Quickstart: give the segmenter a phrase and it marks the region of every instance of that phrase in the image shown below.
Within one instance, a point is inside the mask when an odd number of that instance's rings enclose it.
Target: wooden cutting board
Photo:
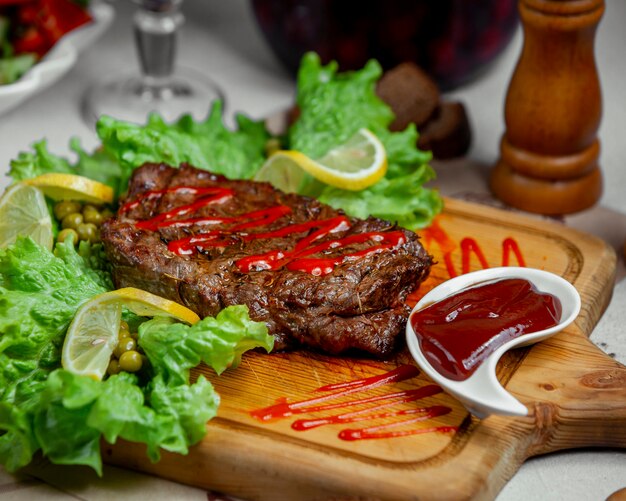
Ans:
[[[417,371],[405,348],[391,360],[379,361],[363,358],[331,357],[305,351],[273,354],[247,353],[240,367],[217,377],[207,369],[198,370],[210,378],[223,399],[217,417],[207,425],[207,437],[185,456],[167,453],[154,465],[146,458],[144,446],[123,442],[103,447],[105,461],[250,500],[307,499],[492,499],[527,457],[567,448],[594,446],[626,447],[626,368],[600,351],[587,338],[610,300],[616,265],[615,252],[599,239],[553,223],[448,198],[445,211],[421,238],[436,260],[429,279],[410,300],[414,302],[436,284],[456,274],[485,267],[522,264],[558,273],[574,284],[583,298],[582,312],[574,325],[546,342],[507,353],[498,366],[498,375],[508,390],[530,408],[530,416],[522,418],[492,416],[482,421],[468,414],[461,405]]]

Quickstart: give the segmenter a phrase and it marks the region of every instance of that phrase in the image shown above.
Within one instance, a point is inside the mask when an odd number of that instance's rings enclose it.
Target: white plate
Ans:
[[[11,84],[0,85],[0,115],[17,106],[25,100],[40,91],[52,85],[70,70],[77,60],[79,53],[94,42],[97,38],[101,36],[111,23],[114,17],[114,10],[111,6],[104,4],[98,4],[90,8],[92,21],[64,35],[45,56],[17,81]]]

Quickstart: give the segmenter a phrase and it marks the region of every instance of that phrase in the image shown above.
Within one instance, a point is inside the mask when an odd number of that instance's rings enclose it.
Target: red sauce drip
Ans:
[[[450,278],[454,278],[460,274],[464,274],[471,271],[471,255],[475,255],[483,269],[490,267],[480,246],[476,240],[470,237],[463,238],[460,243],[461,251],[461,269],[459,273],[453,259],[453,253],[457,249],[458,245],[452,240],[441,226],[438,220],[434,220],[430,227],[422,230],[421,234],[428,247],[431,241],[435,242],[441,251],[444,265]],[[526,266],[522,253],[518,244],[513,238],[507,237],[502,242],[502,266],[509,266],[512,254],[517,260],[519,266],[524,267]]]
[[[291,212],[291,208],[284,206],[278,206],[270,208],[243,214],[235,218],[231,217],[217,218],[203,217],[180,220],[159,222],[157,228],[172,226],[179,227],[217,223],[239,223],[229,229],[231,231],[215,230],[177,240],[172,241],[167,245],[170,251],[180,255],[190,255],[200,250],[204,250],[208,247],[225,247],[236,243],[233,230],[249,228],[258,225],[264,225],[272,223],[281,217]],[[246,235],[242,237],[250,241],[255,234]]]
[[[322,220],[291,224],[278,229],[264,232],[249,232],[245,230],[262,228],[292,212],[288,206],[276,206],[234,217],[194,217],[183,219],[174,219],[182,216],[189,215],[210,204],[223,202],[234,195],[231,189],[217,187],[205,188],[180,186],[161,190],[147,191],[136,199],[122,206],[121,213],[130,211],[146,200],[151,200],[169,193],[185,193],[201,196],[197,201],[173,209],[150,219],[137,222],[137,228],[155,231],[159,228],[220,225],[226,225],[224,229],[211,230],[195,235],[172,241],[168,245],[169,251],[181,255],[189,255],[214,247],[225,247],[233,245],[241,240],[272,239],[315,230],[297,243],[294,249],[278,249],[257,255],[247,256],[236,261],[236,266],[244,273],[261,270],[275,270],[284,266],[293,271],[300,271],[319,276],[332,272],[337,265],[398,247],[406,241],[403,231],[362,233],[313,245],[319,240],[337,232],[348,230],[350,226],[350,220],[344,215]],[[312,255],[342,248],[352,245],[373,242],[371,246],[360,251],[333,257],[311,258]]]
[[[480,246],[478,244],[473,238],[466,237],[461,241],[462,261],[462,273],[464,274],[469,272],[471,268],[470,266],[471,254],[474,253],[479,261],[483,269],[489,268],[489,266]]]
[[[240,231],[245,229],[268,225],[282,217],[292,212],[290,208],[286,206],[275,206],[270,208],[251,212],[243,215],[236,218],[232,218],[234,222],[239,221],[239,223],[231,227],[229,231]]]
[[[347,390],[361,388],[373,388],[402,381],[416,377],[420,374],[418,367],[411,365],[401,365],[395,369],[383,374],[355,380],[325,385],[317,388],[315,392],[328,392],[338,390]]]
[[[319,246],[309,247],[316,241],[332,233],[346,230],[350,228],[349,220],[344,216],[340,216],[332,218],[296,224],[292,224],[273,231],[261,233],[253,233],[245,235],[244,239],[249,240],[261,238],[265,239],[282,237],[297,233],[309,231],[314,228],[318,229],[298,242],[293,250],[289,251],[283,250],[275,250],[263,254],[248,256],[237,261],[236,265],[243,272],[249,272],[255,270],[272,270],[280,268],[297,257],[307,255],[325,250],[332,247],[331,242],[326,242],[329,247],[323,248]],[[324,273],[318,274],[328,274],[338,262],[334,264],[323,258],[318,260],[317,266],[331,267]]]
[[[434,369],[447,378],[459,381],[469,378],[482,362],[499,347],[510,340],[520,336],[554,326],[558,323],[562,312],[560,301],[553,295],[539,292],[533,284],[527,280],[514,278],[490,282],[466,289],[412,314],[410,321],[419,341],[423,353]]]
[[[205,195],[214,194],[216,188],[205,188],[189,186],[178,186],[159,190],[152,190],[141,193],[136,200],[125,203],[120,207],[119,212],[124,213],[136,208],[146,201],[159,198],[168,193],[176,193],[196,195]]]
[[[459,428],[452,426],[442,426],[423,429],[415,428],[388,431],[390,429],[423,421],[450,413],[452,409],[446,406],[436,406],[379,411],[391,408],[400,404],[414,401],[441,393],[442,389],[436,385],[428,385],[420,388],[367,396],[346,401],[341,398],[357,392],[366,391],[415,377],[420,373],[414,365],[402,365],[392,371],[376,376],[318,387],[315,392],[331,392],[326,395],[296,402],[288,403],[286,398],[281,398],[272,406],[250,411],[252,417],[263,422],[291,417],[295,414],[301,414],[339,409],[354,408],[365,404],[378,403],[366,408],[318,418],[295,420],[291,426],[294,431],[304,431],[326,425],[349,423],[416,415],[416,417],[367,428],[342,430],[337,437],[343,440],[355,440],[377,438],[389,438],[433,432],[453,432]],[[337,403],[328,401],[342,399]]]
[[[170,251],[179,255],[191,255],[199,249],[204,250],[209,247],[224,247],[235,244],[235,240],[224,235],[224,233],[219,231],[212,231],[174,241],[168,243],[168,248]]]
[[[503,255],[502,266],[509,266],[510,258],[510,253],[514,254],[518,263],[519,267],[525,267],[526,265],[520,249],[517,243],[514,239],[509,237],[509,238],[504,239],[502,244],[503,250]]]
[[[176,227],[201,226],[213,224],[232,224],[240,221],[240,223],[230,228],[231,232],[235,230],[261,225],[269,224],[283,216],[290,213],[291,209],[285,206],[277,206],[271,208],[252,212],[241,215],[236,218],[232,217],[198,217],[179,220],[157,222],[156,228],[171,227]]]
[[[323,425],[344,423],[391,417],[395,416],[415,413],[420,411],[420,409],[408,409],[377,414],[371,414],[372,411],[383,409],[394,406],[400,403],[406,403],[435,395],[443,391],[438,385],[429,385],[416,389],[402,391],[384,395],[380,395],[351,401],[347,403],[341,403],[307,408],[306,412],[313,412],[329,410],[379,401],[385,401],[385,403],[364,409],[346,413],[328,416],[316,419],[302,419],[294,421],[291,426],[294,430],[302,431],[318,427]]]
[[[367,439],[377,439],[392,438],[429,433],[454,433],[459,430],[457,426],[443,426],[424,428],[414,428],[406,430],[392,431],[380,431],[397,424],[395,423],[392,425],[386,425],[382,426],[358,429],[346,429],[341,431],[338,435],[340,439],[347,441],[353,441]],[[427,416],[405,421],[398,423],[404,425],[413,423],[436,417],[438,414],[433,413]]]
[[[405,242],[405,236],[403,232],[399,231],[392,232],[372,232],[357,234],[341,239],[329,241],[322,243],[317,246],[298,251],[292,254],[288,254],[288,258],[298,257],[287,264],[287,268],[293,271],[301,271],[320,276],[330,273],[336,266],[345,262],[353,261],[369,255],[392,249],[397,247]],[[305,258],[299,256],[307,256],[330,249],[338,249],[356,243],[364,243],[369,241],[378,242],[379,244],[353,253],[345,254],[341,256],[329,258]]]
[[[209,187],[177,186],[159,190],[153,190],[142,193],[136,200],[126,203],[120,208],[120,212],[123,213],[130,211],[146,201],[161,197],[166,194],[180,193],[200,196],[201,197],[192,203],[180,206],[158,215],[150,219],[137,222],[137,228],[154,231],[175,217],[194,213],[209,204],[217,203],[221,203],[232,197],[234,193],[232,189],[217,187]]]
[[[338,388],[340,390],[323,396],[291,403],[281,400],[271,406],[250,411],[250,416],[260,421],[267,421],[289,417],[295,414],[310,412],[312,407],[324,402],[346,396],[356,392],[379,387],[388,384],[401,381],[415,377],[419,374],[419,369],[412,365],[403,365],[391,371],[383,374],[346,383],[342,383],[341,386],[325,386],[318,389],[318,391],[330,391],[326,388],[333,389]],[[353,405],[353,402],[337,404],[341,406]]]
[[[435,219],[428,228],[424,229],[421,233],[426,242],[430,243],[433,239],[437,243],[442,253],[445,266],[450,278],[455,278],[457,274],[452,258],[452,253],[457,247],[456,243],[454,242],[442,228],[437,219]]]

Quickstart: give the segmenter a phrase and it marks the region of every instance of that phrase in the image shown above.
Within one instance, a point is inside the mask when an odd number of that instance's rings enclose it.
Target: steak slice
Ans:
[[[252,319],[265,322],[276,340],[275,349],[286,349],[305,345],[334,355],[354,349],[380,356],[388,355],[394,348],[398,334],[403,331],[410,310],[404,303],[406,296],[428,276],[432,260],[420,243],[416,234],[385,221],[371,217],[365,220],[351,218],[317,200],[276,190],[269,184],[250,181],[233,180],[185,165],[178,169],[162,164],[146,164],[135,170],[130,181],[128,195],[116,216],[102,224],[102,241],[111,264],[116,287],[136,286],[185,305],[203,317],[213,316],[228,305],[247,304]]]

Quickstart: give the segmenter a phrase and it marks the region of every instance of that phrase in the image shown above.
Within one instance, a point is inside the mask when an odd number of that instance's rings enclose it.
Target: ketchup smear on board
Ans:
[[[558,324],[562,309],[560,301],[551,294],[539,292],[533,284],[525,279],[512,278],[487,282],[466,289],[413,313],[410,321],[425,356],[434,369],[447,378],[458,381],[468,379],[483,361],[498,348],[510,340],[520,336],[545,329]]]

